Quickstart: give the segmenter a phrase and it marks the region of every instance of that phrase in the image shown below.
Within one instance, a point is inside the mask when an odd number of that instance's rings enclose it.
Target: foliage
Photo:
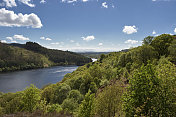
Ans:
[[[78,117],[91,117],[92,115],[91,111],[92,111],[93,108],[94,98],[95,95],[90,93],[92,92],[89,90],[89,91],[85,96],[85,98],[82,102],[79,108]]]
[[[41,97],[40,98],[41,94],[40,96],[40,90],[38,89],[33,85],[30,86],[30,87],[25,90],[24,91],[24,95],[22,97],[22,102],[24,106],[23,109],[23,111],[32,112],[35,110],[38,104]]]
[[[103,91],[99,93],[94,102],[94,112],[95,116],[106,117],[114,117],[116,115],[121,116],[123,115],[122,108],[122,102],[121,97],[124,91],[123,86],[122,88],[123,84],[119,83],[115,83],[115,84],[108,86],[104,89],[103,90]]]
[[[175,106],[176,107],[174,103],[175,93],[173,89],[175,85],[174,86],[170,84],[171,82],[175,84],[175,74],[176,70],[175,67],[172,67],[169,65],[170,70],[172,69],[172,71],[168,73],[167,74],[168,70],[165,66],[158,68],[162,71],[158,71],[157,75],[154,69],[154,67],[150,64],[146,65],[148,66],[143,66],[139,69],[140,70],[135,72],[132,78],[130,78],[130,85],[128,89],[128,91],[124,96],[124,109],[126,113],[126,116],[136,116],[134,115],[141,116],[175,116],[175,110],[174,112]],[[168,82],[164,79],[167,78]]]
[[[0,94],[0,113],[9,114],[24,111],[35,113],[39,111],[46,115],[54,113],[61,113],[58,115],[64,115],[86,117],[96,116],[97,117],[125,116],[129,117],[134,116],[163,116],[165,117],[176,116],[176,69],[175,65],[176,63],[175,44],[176,46],[175,36],[165,34],[155,37],[149,37],[145,38],[142,46],[141,46],[118,52],[112,52],[106,55],[102,55],[96,62],[89,63],[83,66],[81,66],[75,71],[64,76],[63,80],[60,83],[52,84],[46,86],[40,90],[34,87],[24,91],[13,93]],[[36,51],[34,55],[30,50],[29,53],[34,56],[36,53],[39,57],[49,58],[49,61],[57,59],[56,50],[47,50],[35,43],[27,43],[28,49],[32,48],[32,51]],[[14,56],[19,59],[16,55],[15,51],[11,52],[15,47],[8,46],[8,49],[4,47],[9,54],[13,53],[15,54],[10,56]],[[21,48],[26,48],[26,44],[20,46],[19,50],[28,52],[29,51]],[[7,65],[4,59],[0,59],[0,66]],[[32,66],[38,65],[41,66],[41,62],[37,62],[41,60],[36,58],[36,64],[32,64]],[[4,53],[0,58],[4,57],[11,61],[10,57]],[[14,67],[6,67],[5,69],[16,69],[13,64]],[[4,71],[4,68],[0,67],[0,71]],[[30,99],[32,100],[32,104],[28,104]],[[67,64],[72,64],[67,59]],[[24,55],[28,59],[28,54]],[[123,94],[123,100],[120,99]],[[46,61],[42,62],[46,63]]]

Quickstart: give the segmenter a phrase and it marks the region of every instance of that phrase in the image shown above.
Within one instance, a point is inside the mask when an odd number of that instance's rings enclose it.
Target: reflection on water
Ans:
[[[33,84],[39,88],[41,88],[45,85],[49,84],[50,83],[56,83],[62,80],[63,76],[68,73],[70,73],[77,69],[77,66],[56,66],[58,67],[54,67],[42,69],[36,69],[32,70],[22,71],[7,73],[0,74],[0,92],[5,92],[3,93],[10,92],[14,92],[23,90],[28,86],[30,86],[30,84]]]

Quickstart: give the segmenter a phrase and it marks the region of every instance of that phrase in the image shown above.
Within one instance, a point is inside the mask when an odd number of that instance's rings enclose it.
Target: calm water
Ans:
[[[42,69],[38,69],[32,70],[22,71],[7,73],[0,74],[0,92],[4,92],[5,93],[10,92],[14,92],[23,90],[28,86],[30,86],[30,84],[33,84],[39,88],[41,88],[45,85],[49,84],[50,83],[55,83],[59,81],[61,81],[65,74],[70,73],[77,69],[79,67],[75,66],[56,66],[58,67],[54,67]]]

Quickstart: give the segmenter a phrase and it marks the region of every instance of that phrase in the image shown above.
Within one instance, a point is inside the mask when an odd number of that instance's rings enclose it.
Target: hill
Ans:
[[[30,69],[39,68],[48,67],[54,64],[52,63],[54,62],[49,61],[48,58],[43,55],[36,53],[33,52],[22,48],[14,47],[8,45],[3,43],[0,43],[0,72],[12,71],[21,70]]]
[[[54,117],[64,114],[63,116],[88,117],[114,117],[118,116],[122,117],[145,116],[153,116],[176,117],[176,66],[176,36],[167,34],[163,34],[156,37],[146,37],[143,41],[143,45],[135,48],[129,49],[128,51],[114,52],[101,56],[98,61],[90,63],[80,67],[72,73],[67,74],[61,82],[43,87],[42,89],[38,89],[33,85],[25,90],[20,92],[14,93],[1,94],[0,99],[0,110],[1,114],[10,114],[20,112],[22,112],[15,115],[18,116],[28,112],[29,116],[40,113],[43,116],[51,115]]]
[[[48,49],[44,47],[43,47],[37,43],[33,42],[28,42],[25,44],[9,44],[12,46],[16,46],[22,48],[24,48],[30,51],[34,51],[33,52],[41,54],[47,57],[48,57],[49,60],[53,62],[57,65],[62,65],[66,64],[71,65],[85,65],[83,64],[91,62],[91,59],[83,56],[83,55],[78,54],[73,52],[65,51],[53,49]]]
[[[14,43],[16,44],[10,44],[0,43],[0,72],[3,72],[21,70],[30,69],[47,67],[55,65],[83,65],[83,64],[91,62],[91,59],[79,54],[67,51],[55,50],[45,48],[40,45],[36,43],[30,42],[25,43],[27,44],[20,44]]]

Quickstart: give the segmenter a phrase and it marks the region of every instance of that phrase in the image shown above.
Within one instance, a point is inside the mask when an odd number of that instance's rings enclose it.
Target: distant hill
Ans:
[[[73,52],[65,51],[50,49],[43,47],[37,43],[33,42],[28,42],[25,44],[20,44],[16,43],[8,44],[0,43],[0,72],[3,71],[10,71],[27,69],[38,68],[46,67],[54,65],[83,65],[92,61],[91,59],[79,54]]]
[[[27,50],[23,48],[21,48],[10,46],[6,44],[2,43],[0,43],[0,72],[2,72],[20,70],[28,69],[39,68],[47,67],[53,65],[53,62],[49,61],[48,58],[41,54],[35,53],[31,51]]]
[[[95,59],[101,58],[99,57],[103,54],[106,54],[104,55],[111,53],[109,52],[77,52],[80,54],[90,58],[97,58]]]

